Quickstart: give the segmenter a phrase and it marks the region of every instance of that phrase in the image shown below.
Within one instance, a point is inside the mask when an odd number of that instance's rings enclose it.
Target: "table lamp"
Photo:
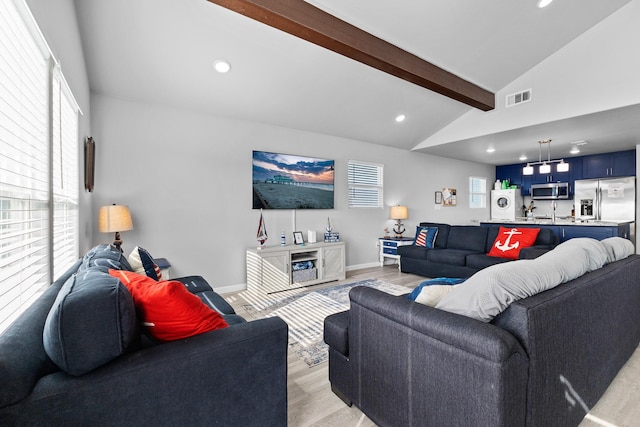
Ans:
[[[392,206],[390,209],[390,219],[397,220],[396,224],[393,229],[397,238],[401,238],[403,233],[405,229],[401,221],[408,218],[408,209],[406,206],[402,206],[398,205],[399,206]]]
[[[122,241],[120,237],[120,232],[133,229],[132,221],[130,212],[127,206],[115,204],[101,207],[99,213],[98,226],[100,232],[115,232],[115,235],[113,245],[122,252]]]

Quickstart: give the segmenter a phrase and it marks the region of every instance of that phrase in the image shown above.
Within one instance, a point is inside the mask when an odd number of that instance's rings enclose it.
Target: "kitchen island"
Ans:
[[[545,217],[532,218],[520,217],[516,217],[515,221],[495,220],[488,220],[480,223],[481,226],[491,226],[500,225],[504,227],[542,227],[551,229],[558,238],[560,243],[572,238],[581,237],[588,237],[600,240],[610,237],[622,237],[630,240],[634,242],[635,232],[632,221],[626,221],[622,222],[589,220],[585,221],[578,220],[574,220],[570,218],[558,218],[554,221],[553,219]]]

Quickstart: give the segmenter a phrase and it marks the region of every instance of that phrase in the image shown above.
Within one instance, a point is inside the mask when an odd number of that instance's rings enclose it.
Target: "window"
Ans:
[[[470,208],[485,208],[487,204],[486,202],[487,188],[487,179],[478,177],[469,177],[469,195],[470,193],[469,204]]]
[[[360,162],[350,160],[348,163],[348,183],[349,207],[368,207],[383,208],[383,165]]]
[[[23,0],[0,2],[0,328],[1,332],[33,301],[39,291],[50,282],[54,272],[58,274],[78,257],[78,142],[78,108],[55,61]]]

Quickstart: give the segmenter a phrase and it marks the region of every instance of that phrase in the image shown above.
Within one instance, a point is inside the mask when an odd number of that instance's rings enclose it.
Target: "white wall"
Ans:
[[[636,25],[640,17],[640,0],[633,0],[598,24],[593,27],[496,93],[496,109],[488,112],[473,109],[419,144],[416,149],[553,121],[633,105],[640,103],[640,57],[637,53],[637,42],[640,38],[640,26]],[[532,88],[532,101],[514,108],[505,108],[505,95]]]
[[[93,211],[97,212],[100,205],[115,203],[128,205],[132,211],[134,230],[123,233],[125,253],[131,251],[135,245],[144,246],[154,257],[165,257],[172,263],[172,276],[202,274],[215,287],[231,289],[246,283],[245,250],[258,244],[255,239],[260,212],[252,209],[251,164],[252,150],[271,151],[334,159],[336,163],[335,180],[335,210],[295,210],[296,230],[322,232],[329,216],[333,226],[347,246],[346,261],[348,267],[372,265],[377,262],[377,238],[382,236],[384,227],[393,223],[388,218],[388,205],[407,204],[410,218],[405,222],[409,236],[420,221],[439,221],[455,224],[466,224],[489,218],[489,209],[468,209],[468,176],[486,176],[489,188],[495,179],[495,167],[453,160],[351,140],[247,122],[234,121],[178,109],[123,100],[92,94],[92,126],[97,155]],[[384,191],[385,209],[348,209],[347,204],[347,163],[349,159],[384,164]],[[284,229],[291,242],[294,210],[264,212],[270,245],[278,245],[280,232]],[[434,192],[446,186],[458,189],[458,206],[434,210]],[[94,243],[111,241],[113,236],[94,232]]]
[[[84,164],[84,138],[91,135],[90,116],[90,92],[88,79],[74,5],[72,0],[27,0],[28,5],[54,55],[61,65],[62,71],[79,106],[83,113],[79,118],[79,131],[78,152],[82,167]],[[78,185],[79,189],[79,204],[80,234],[79,255],[91,248],[93,228],[95,221],[91,204],[91,194],[84,190],[84,170],[81,166]]]

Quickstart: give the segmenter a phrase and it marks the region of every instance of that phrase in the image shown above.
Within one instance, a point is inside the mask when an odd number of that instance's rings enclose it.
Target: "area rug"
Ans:
[[[332,314],[349,309],[349,292],[353,287],[360,286],[370,287],[394,295],[406,294],[411,290],[406,287],[392,284],[375,279],[368,279],[352,283],[339,285],[309,292],[306,289],[303,293],[289,294],[281,296],[273,295],[259,298],[254,295],[242,295],[245,299],[252,302],[242,308],[253,318],[273,317],[277,316],[283,319],[289,326],[289,345],[293,352],[310,367],[326,361],[328,357],[327,345],[323,341],[324,318]]]

